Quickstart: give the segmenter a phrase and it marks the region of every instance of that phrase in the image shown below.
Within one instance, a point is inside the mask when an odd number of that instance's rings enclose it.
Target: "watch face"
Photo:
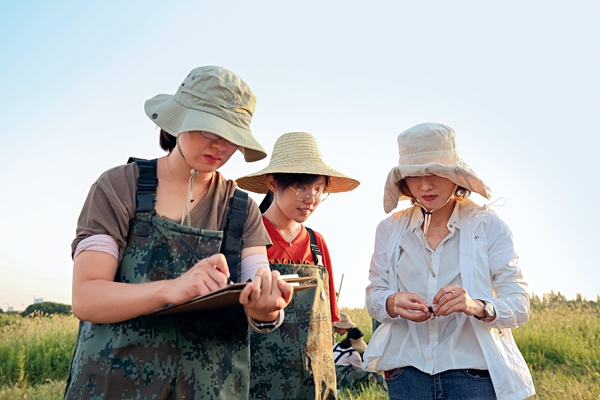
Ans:
[[[487,318],[491,318],[495,316],[495,310],[492,304],[493,303],[487,302],[486,303],[484,307],[484,311],[486,315]]]

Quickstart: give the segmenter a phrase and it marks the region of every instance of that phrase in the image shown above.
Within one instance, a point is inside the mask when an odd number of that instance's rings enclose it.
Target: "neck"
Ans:
[[[285,240],[291,243],[295,237],[299,234],[301,228],[301,224],[285,216],[277,206],[275,200],[263,215],[281,234]]]
[[[455,206],[456,200],[452,197],[445,205],[439,209],[432,211],[431,218],[431,225],[435,226],[439,226],[447,223],[451,216]],[[431,211],[430,209],[426,211]]]
[[[170,169],[170,170],[177,181],[181,184],[187,184],[191,175],[192,166],[181,156],[179,152],[176,149],[166,156]],[[204,187],[212,179],[212,172],[199,172],[194,179],[194,184]]]

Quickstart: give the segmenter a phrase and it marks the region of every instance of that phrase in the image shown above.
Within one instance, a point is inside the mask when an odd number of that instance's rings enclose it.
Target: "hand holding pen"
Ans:
[[[190,252],[200,259],[192,268],[191,268],[179,277],[165,282],[168,286],[165,290],[169,291],[170,304],[181,304],[197,297],[205,295],[213,292],[228,285],[229,277],[229,269],[224,255],[219,253],[203,258],[192,248]],[[189,251],[191,249],[186,246]]]
[[[180,239],[179,242],[191,253],[197,258],[200,262],[203,258],[197,251],[186,242],[182,239]],[[230,278],[228,269],[228,265],[227,268],[227,284],[230,285],[234,283]]]

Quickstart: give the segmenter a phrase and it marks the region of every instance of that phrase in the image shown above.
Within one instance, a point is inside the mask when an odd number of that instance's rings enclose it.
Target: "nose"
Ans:
[[[222,138],[218,138],[220,139],[213,140],[213,146],[219,150],[222,151],[226,150],[228,146],[228,141]]]
[[[434,186],[433,180],[432,177],[428,176],[424,176],[420,177],[420,182],[419,182],[421,189],[425,191],[428,190],[432,189]]]

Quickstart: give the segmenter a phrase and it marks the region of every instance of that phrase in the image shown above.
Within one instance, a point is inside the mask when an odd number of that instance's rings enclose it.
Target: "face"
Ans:
[[[428,210],[435,210],[444,206],[447,201],[454,193],[456,185],[448,179],[433,175],[428,176],[408,177],[404,178],[410,191],[416,199],[420,201],[423,206]],[[453,203],[452,199],[451,201],[447,203]]]
[[[285,216],[289,219],[301,223],[307,220],[310,215],[315,211],[320,202],[316,198],[314,194],[320,191],[326,190],[326,182],[324,177],[319,177],[316,181],[311,184],[300,187],[291,186],[286,188],[281,188],[277,187],[277,182],[269,175],[268,180],[269,186],[274,193],[274,202]],[[298,199],[298,194],[306,191],[312,194],[302,201]]]
[[[188,163],[199,172],[212,172],[224,165],[239,147],[220,137],[213,134],[207,134],[207,138],[199,131],[186,131],[179,134],[178,139],[178,143]]]

